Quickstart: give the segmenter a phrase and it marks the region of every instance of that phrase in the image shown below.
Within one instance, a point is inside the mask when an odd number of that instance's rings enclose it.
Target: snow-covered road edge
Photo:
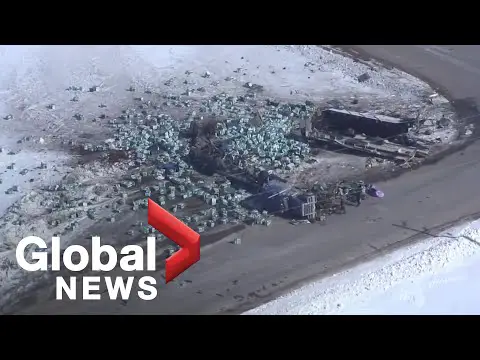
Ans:
[[[382,257],[360,265],[322,280],[311,283],[268,303],[243,314],[250,315],[314,315],[341,314],[345,309],[353,306],[358,308],[397,285],[407,282],[413,283],[425,277],[443,272],[446,268],[450,269],[458,267],[476,255],[480,255],[480,219],[465,225],[459,226],[444,232],[440,236],[428,239],[415,245],[398,250]]]

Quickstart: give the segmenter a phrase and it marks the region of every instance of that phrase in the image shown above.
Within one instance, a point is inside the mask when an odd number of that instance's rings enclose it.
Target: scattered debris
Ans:
[[[367,159],[365,163],[365,167],[368,168],[366,169],[379,166],[385,162],[384,159],[380,158],[371,157]]]
[[[253,91],[261,92],[264,89],[263,86],[249,82],[248,82],[243,86]]]
[[[84,216],[95,221],[103,219],[115,223],[117,214],[125,207],[139,212],[147,208],[147,197],[155,198],[160,205],[171,209],[180,219],[200,233],[225,225],[235,226],[241,223],[270,226],[273,215],[288,214],[296,218],[295,224],[323,221],[328,214],[338,213],[339,194],[333,191],[335,184],[328,184],[323,191],[316,187],[301,189],[289,184],[283,177],[297,170],[304,164],[316,165],[317,161],[311,155],[311,147],[320,144],[334,145],[370,154],[371,158],[365,166],[374,166],[385,158],[395,159],[404,164],[427,157],[428,150],[421,147],[421,141],[415,140],[415,146],[404,145],[385,139],[366,136],[364,132],[374,134],[368,127],[381,126],[389,128],[412,122],[381,116],[327,109],[322,114],[323,128],[312,123],[318,108],[311,100],[300,104],[282,103],[273,99],[266,100],[261,112],[255,107],[248,106],[248,101],[256,98],[249,92],[242,96],[217,95],[197,102],[168,94],[163,95],[164,106],[186,109],[184,122],[158,111],[158,107],[141,97],[136,97],[138,107],[125,109],[119,117],[108,120],[114,135],[104,143],[73,145],[81,147],[83,153],[103,154],[101,158],[107,160],[116,155],[132,172],[111,189],[95,195],[111,201],[108,207],[111,214],[102,215],[100,209],[94,206],[100,200],[90,199],[83,202]],[[340,129],[330,126],[328,116],[334,113],[368,123],[364,128],[355,127],[359,133],[342,135]],[[131,200],[127,192],[142,190],[143,197]],[[303,138],[297,139],[292,137],[300,124],[303,129]],[[244,84],[249,90],[263,88],[252,83]],[[85,118],[78,112],[73,117],[79,121]],[[140,228],[141,233],[152,233],[148,228]],[[405,129],[392,131],[403,136]],[[409,137],[401,142],[410,143]],[[39,168],[47,168],[43,162]],[[68,186],[76,186],[75,180]],[[128,232],[133,237],[133,230]]]
[[[370,79],[370,75],[368,73],[365,73],[361,74],[361,75],[357,77],[357,81],[361,83],[369,80]]]
[[[451,123],[451,122],[448,118],[444,117],[443,117],[435,123],[438,129],[442,129],[448,127]]]
[[[312,223],[308,220],[292,220],[291,219],[290,224],[294,225],[305,224],[310,224]]]
[[[83,91],[83,87],[79,86],[81,87],[73,86],[68,87],[66,90],[69,91],[81,91],[79,92]]]
[[[19,191],[19,187],[15,185],[15,186],[10,187],[10,188],[5,191],[5,194],[10,195],[8,194],[12,194]]]

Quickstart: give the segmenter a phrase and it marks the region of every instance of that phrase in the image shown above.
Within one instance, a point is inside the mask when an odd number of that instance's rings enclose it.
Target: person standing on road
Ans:
[[[360,206],[361,202],[366,196],[366,188],[364,183],[362,182],[361,181],[360,186],[355,195],[356,201],[356,205],[357,207]]]
[[[356,191],[355,194],[356,207],[359,207],[361,203],[361,191],[360,189]]]
[[[339,187],[338,192],[338,194],[340,198],[340,209],[341,213],[345,214],[346,212],[345,202],[346,192],[344,188],[343,187]]]

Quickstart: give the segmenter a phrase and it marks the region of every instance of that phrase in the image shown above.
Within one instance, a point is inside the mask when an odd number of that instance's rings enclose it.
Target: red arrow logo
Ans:
[[[167,283],[173,280],[195,263],[199,261],[200,257],[200,235],[156,203],[152,200],[148,198],[148,224],[150,225],[180,246],[180,250],[166,259],[166,272],[165,277]]]

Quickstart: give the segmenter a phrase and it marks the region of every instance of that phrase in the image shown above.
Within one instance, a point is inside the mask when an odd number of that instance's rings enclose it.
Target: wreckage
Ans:
[[[217,116],[193,114],[186,122],[175,122],[165,115],[157,115],[144,120],[145,111],[132,118],[139,119],[145,143],[139,145],[148,151],[136,148],[136,162],[147,163],[152,161],[157,164],[154,178],[163,181],[157,193],[145,192],[151,196],[157,196],[160,205],[169,207],[180,218],[200,232],[220,224],[245,222],[269,224],[268,218],[270,214],[282,214],[296,218],[314,219],[325,214],[337,213],[341,197],[338,192],[338,185],[331,184],[326,188],[300,189],[288,184],[279,174],[293,170],[309,157],[310,147],[307,143],[289,137],[298,120],[311,118],[315,110],[314,105],[282,105],[270,102],[262,114],[257,111],[245,111],[245,106],[237,104],[239,100],[231,97],[216,96],[213,101],[219,108],[212,106],[212,100],[207,101],[211,107],[224,114],[221,118]],[[371,151],[377,155],[382,151],[387,154],[396,152],[387,148],[372,148],[361,144],[358,139],[337,135],[332,142],[352,147]],[[332,141],[332,134],[322,133],[315,129],[309,129],[303,133],[317,141]],[[195,171],[217,180],[211,181],[202,180],[195,175]],[[191,198],[201,198],[204,206],[192,206]],[[131,135],[128,129],[124,134],[130,139]],[[158,149],[156,153],[151,152],[152,147]],[[126,125],[116,125],[123,130]],[[200,215],[190,214],[198,210]]]
[[[303,139],[314,146],[326,146],[334,149],[345,149],[355,153],[359,153],[378,158],[389,159],[401,164],[406,163],[420,161],[429,156],[429,142],[411,138],[408,133],[416,120],[410,119],[404,120],[382,115],[355,112],[336,109],[327,109],[322,111],[320,118],[314,119],[306,119],[300,123],[300,133]]]
[[[324,187],[315,187],[308,191],[303,190],[289,184],[283,179],[273,173],[272,169],[253,167],[244,167],[244,163],[249,158],[242,157],[240,153],[235,156],[228,156],[228,146],[233,142],[231,138],[219,139],[212,135],[208,136],[197,136],[189,154],[189,160],[209,170],[209,175],[218,174],[224,176],[232,184],[253,194],[241,202],[242,206],[258,214],[280,214],[295,218],[302,218],[312,220],[318,219],[325,215],[338,213],[341,200],[341,196],[338,190],[340,188],[340,184],[331,184]],[[359,183],[341,184],[343,189],[352,196],[361,189]],[[350,198],[351,203],[355,201]]]
[[[315,196],[304,194],[300,191],[287,186],[286,181],[272,173],[272,169],[282,164],[282,160],[288,159],[287,168],[293,169],[301,161],[299,155],[302,155],[302,147],[290,141],[295,146],[289,152],[278,155],[273,151],[278,150],[278,144],[273,144],[272,148],[262,147],[257,152],[257,156],[264,159],[270,157],[269,161],[265,161],[264,165],[271,168],[252,166],[248,165],[256,163],[246,149],[238,151],[242,146],[238,141],[241,136],[220,138],[225,125],[221,122],[210,120],[202,125],[194,121],[189,133],[191,144],[189,159],[200,171],[205,171],[210,176],[215,173],[223,176],[233,184],[254,194],[243,201],[242,205],[254,211],[260,211],[264,213],[278,213],[288,214],[295,217],[303,217],[314,218],[316,213],[315,202]],[[249,126],[246,132],[251,137],[246,139],[246,145],[250,144],[261,145],[267,134],[258,133],[258,127]],[[293,161],[288,158],[289,153],[294,155]]]
[[[322,122],[322,126],[330,131],[335,130],[341,131],[347,128],[352,135],[359,134],[364,134],[369,137],[392,138],[407,133],[416,121],[412,119],[401,119],[388,116],[369,113],[361,113],[347,110],[335,109],[324,109],[321,114]]]
[[[380,157],[401,159],[420,158],[428,155],[428,149],[422,149],[419,140],[413,145],[401,145],[397,140],[371,136],[371,132],[357,128],[353,136],[347,125],[334,126],[326,121],[323,127],[312,123],[316,108],[312,103],[298,104],[281,104],[268,100],[260,112],[249,102],[251,98],[220,95],[201,101],[192,111],[190,102],[177,96],[164,95],[164,105],[184,110],[186,116],[182,119],[174,118],[149,101],[140,101],[138,106],[124,111],[119,117],[108,120],[114,130],[114,138],[100,144],[69,144],[82,147],[83,151],[113,155],[127,167],[129,173],[108,191],[111,212],[105,218],[112,223],[117,213],[129,208],[134,211],[147,208],[147,198],[153,199],[198,232],[204,232],[221,225],[238,225],[244,222],[267,225],[271,224],[271,216],[282,214],[289,217],[308,219],[323,219],[325,215],[337,213],[343,200],[338,187],[348,188],[347,203],[354,202],[353,194],[361,187],[357,183],[317,185],[311,188],[299,188],[290,184],[283,178],[307,161],[313,160],[310,147],[319,145],[338,146]],[[65,228],[73,229],[77,219],[85,215],[93,221],[101,216],[88,201],[83,201],[80,211],[76,206],[65,210],[71,221]],[[299,139],[292,138],[292,131],[298,128],[299,120],[305,124]],[[52,224],[66,221],[52,213]],[[53,194],[52,203],[57,203],[59,194]],[[360,131],[367,131],[370,135],[359,134]],[[142,227],[142,232],[149,232],[148,228]],[[99,201],[91,199],[92,205]]]

